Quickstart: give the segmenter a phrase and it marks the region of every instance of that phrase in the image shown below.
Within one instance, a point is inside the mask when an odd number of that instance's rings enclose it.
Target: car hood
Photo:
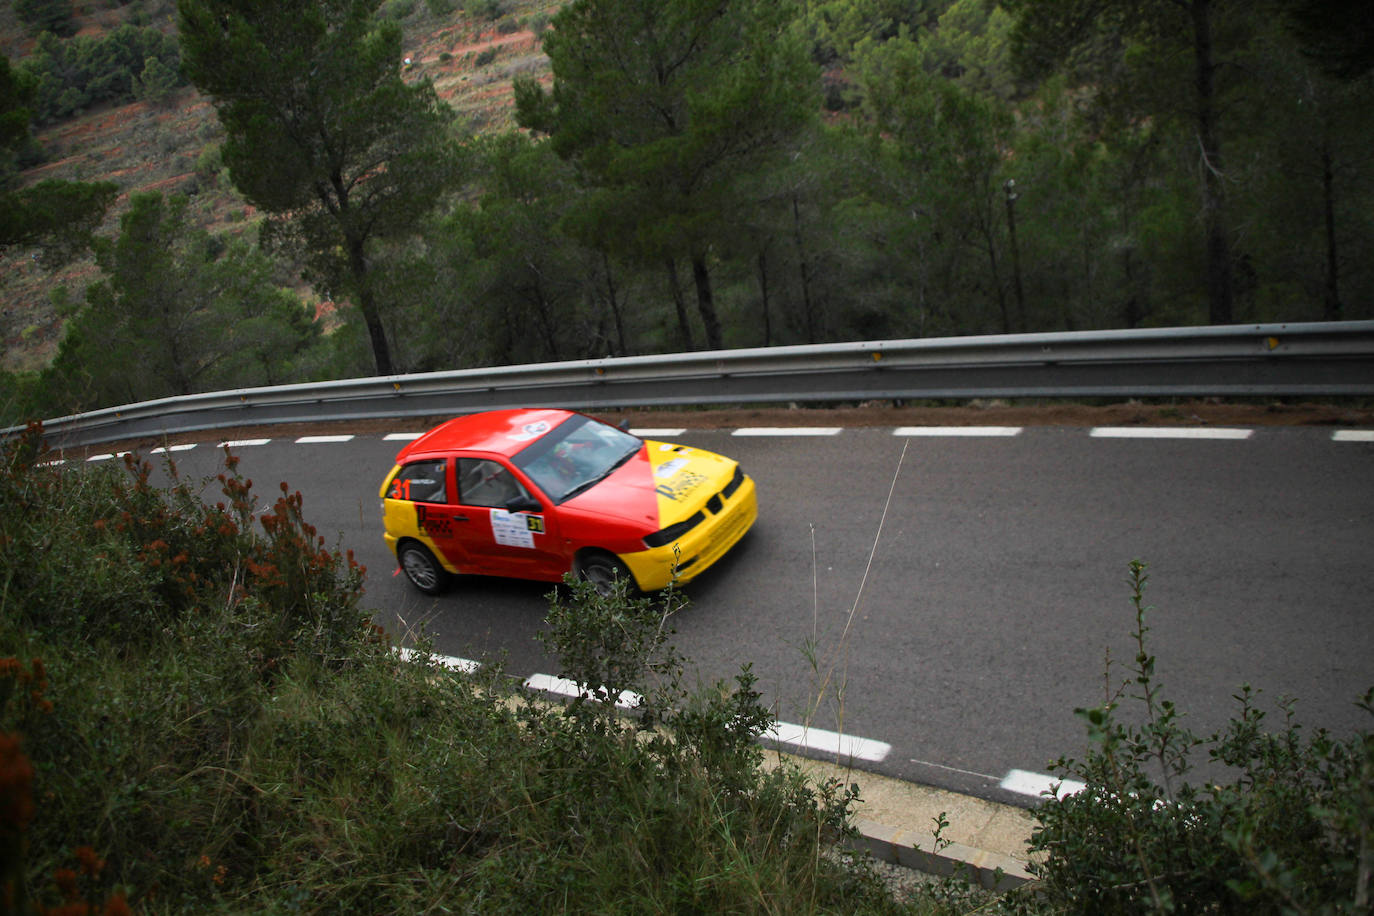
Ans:
[[[566,507],[643,524],[649,532],[683,521],[702,509],[708,499],[721,490],[734,474],[738,462],[709,451],[671,443],[647,440],[636,455],[595,486],[565,503]]]

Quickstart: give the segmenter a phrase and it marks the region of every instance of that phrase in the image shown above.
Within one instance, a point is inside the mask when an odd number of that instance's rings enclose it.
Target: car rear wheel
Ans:
[[[626,595],[635,595],[639,589],[631,572],[619,558],[609,553],[596,551],[585,554],[578,562],[577,573],[581,579],[590,583],[601,596],[613,595],[616,579],[624,580]]]
[[[426,547],[418,543],[411,541],[402,544],[398,549],[397,553],[400,566],[411,583],[418,589],[427,594],[436,595],[442,592],[448,583],[448,574]]]

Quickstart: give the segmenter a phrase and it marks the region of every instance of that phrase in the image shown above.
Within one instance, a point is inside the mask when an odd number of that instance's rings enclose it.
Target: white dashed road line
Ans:
[[[260,446],[268,444],[271,440],[270,438],[231,440],[220,442],[218,448],[236,448],[243,447]]]
[[[897,427],[893,432],[895,436],[918,437],[1011,437],[1019,435],[1022,431],[1022,427],[988,426],[949,427],[928,426]]]
[[[1094,427],[1089,434],[1095,438],[1183,439],[1242,440],[1252,437],[1253,430],[1233,428],[1159,427]]]
[[[476,661],[459,657],[436,655],[431,656],[440,666],[469,673],[477,671],[481,664]],[[397,651],[403,660],[411,661],[425,656],[409,648],[402,648]]]
[[[771,437],[804,436],[820,437],[837,435],[843,429],[838,427],[754,427],[736,429],[730,435],[738,437]]]
[[[543,674],[534,674],[525,680],[524,687],[571,697],[595,695],[590,690],[570,679]],[[642,703],[642,697],[636,693],[627,690],[621,692],[616,703],[617,708],[634,709]]]
[[[762,735],[765,739],[793,745],[806,750],[823,752],[845,758],[859,759],[874,762],[882,761],[891,752],[891,746],[884,742],[778,721]]]
[[[652,438],[674,436],[680,436],[686,431],[685,428],[630,428],[629,434],[642,438]]]
[[[999,785],[1002,789],[1019,794],[1040,798],[1051,791],[1057,799],[1080,792],[1087,786],[1078,780],[1062,779],[1039,773],[1017,769],[1009,771]]]
[[[777,722],[759,737],[763,740],[792,745],[800,750],[875,763],[883,761],[891,752],[891,745],[884,742],[786,722]],[[1001,789],[1017,794],[1039,799],[1052,791],[1058,799],[1082,791],[1086,786],[1082,782],[1019,769],[1011,769],[999,783]],[[526,688],[568,697],[591,695],[585,687],[568,678],[538,673],[527,677],[523,683]],[[472,674],[480,668],[480,661],[436,654],[429,656],[441,667]],[[632,710],[641,704],[642,696],[629,690],[621,692],[616,707]],[[396,651],[402,659],[408,661],[424,658],[423,654],[406,647]],[[955,769],[941,765],[926,763],[944,769]],[[955,770],[973,775],[983,775],[961,770]]]
[[[1334,441],[1349,442],[1374,442],[1374,430],[1340,430],[1333,432],[1331,439]]]
[[[189,444],[176,445],[165,447],[158,447],[151,450],[151,454],[165,454],[175,452],[181,452],[188,451],[195,448],[196,444],[193,443]]]
[[[304,436],[294,440],[298,444],[313,444],[342,443],[351,441],[354,437],[353,435],[317,435],[315,436]]]
[[[392,433],[385,436],[383,441],[413,441],[425,434],[421,432],[404,432],[402,433]]]

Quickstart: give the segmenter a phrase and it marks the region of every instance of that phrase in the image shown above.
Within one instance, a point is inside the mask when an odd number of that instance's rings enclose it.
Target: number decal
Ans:
[[[396,479],[393,482],[390,498],[410,501],[410,488],[411,481],[408,479],[404,480]]]

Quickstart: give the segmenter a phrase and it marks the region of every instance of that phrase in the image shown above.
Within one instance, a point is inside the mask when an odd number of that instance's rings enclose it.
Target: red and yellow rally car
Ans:
[[[409,579],[420,590],[433,595],[444,589],[450,572],[558,581],[571,570],[604,590],[619,575],[646,592],[689,581],[721,557],[749,530],[758,515],[755,485],[735,461],[702,449],[642,439],[588,416],[558,409],[497,410],[459,417],[438,426],[402,449],[381,487],[386,541]]]

